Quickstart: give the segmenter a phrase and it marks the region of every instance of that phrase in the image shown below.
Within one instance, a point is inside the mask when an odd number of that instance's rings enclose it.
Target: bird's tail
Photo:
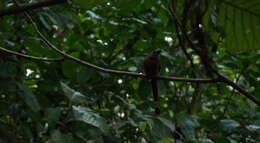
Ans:
[[[160,110],[158,106],[157,107],[158,98],[158,94],[157,79],[156,78],[152,78],[151,81],[152,86],[153,98],[156,105],[155,112],[156,114],[160,114]]]
[[[158,90],[157,83],[157,79],[153,78],[152,80],[151,78],[152,89],[154,101],[157,102],[158,100]]]

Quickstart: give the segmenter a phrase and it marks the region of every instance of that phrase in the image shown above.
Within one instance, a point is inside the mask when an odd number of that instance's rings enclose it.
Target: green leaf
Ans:
[[[175,125],[169,120],[161,117],[157,117],[157,119],[158,119],[166,126],[173,132],[175,131]]]
[[[52,29],[48,22],[46,20],[43,15],[40,15],[39,18],[42,23],[45,27],[46,29],[51,30]]]
[[[98,5],[105,3],[105,1],[101,0],[73,0],[74,4],[75,4],[81,7],[81,8],[85,8],[90,9]]]
[[[210,139],[204,139],[203,138],[202,143],[215,143]]]
[[[91,78],[91,74],[92,76],[93,74],[92,70],[90,70],[86,68],[82,68],[77,76],[77,79],[79,83],[84,84]]]
[[[36,97],[33,93],[31,89],[24,85],[19,85],[20,87],[24,92],[24,94],[21,94],[21,96],[25,103],[29,106],[32,111],[37,112],[40,110],[40,105]]]
[[[51,141],[54,143],[66,143],[64,142],[69,143],[73,143],[74,141],[73,142],[73,138],[72,134],[68,133],[70,134],[64,134],[62,133],[58,130],[54,130],[51,134]]]
[[[181,113],[177,115],[177,121],[178,125],[181,129],[181,130],[184,135],[188,140],[193,141],[195,140],[195,132],[194,127],[198,125],[197,124],[194,119],[195,118],[193,118],[190,116],[183,113]]]
[[[259,49],[260,41],[256,39],[259,37],[260,30],[259,25],[260,27],[260,12],[259,5],[260,3],[255,0],[250,1],[244,0],[235,1],[233,0],[226,0],[221,3],[221,5],[218,5],[219,11],[217,18],[217,25],[218,25],[223,28],[224,31],[226,35],[225,44],[225,48],[226,48],[233,51],[233,52],[242,51],[254,51],[258,49]]]
[[[0,1],[0,9],[3,9],[4,7],[4,1]]]
[[[117,4],[117,6],[120,10],[121,13],[126,14],[132,11],[136,10],[136,8],[141,1],[135,0],[118,0],[116,4]]]
[[[216,143],[231,143],[230,140],[225,137],[216,137]]]
[[[62,70],[64,75],[68,78],[76,79],[77,74],[79,66],[73,61],[64,61],[62,64]]]
[[[220,127],[223,131],[227,131],[228,132],[232,131],[236,128],[240,126],[240,124],[236,121],[229,119],[223,119],[225,120],[220,120]]]
[[[159,142],[157,141],[161,140],[166,137],[170,136],[171,133],[169,128],[163,125],[162,122],[156,119],[157,120],[152,120],[151,125],[152,125],[151,136],[150,135],[151,141],[155,142]]]
[[[79,107],[73,106],[73,113],[75,120],[84,122],[85,123],[86,123],[98,128],[106,134],[108,134],[109,128],[110,127],[106,124],[106,120],[102,117],[93,111],[89,108],[83,107]]]
[[[248,125],[247,128],[249,130],[252,132],[254,132],[258,134],[260,134],[260,126],[258,125],[251,124],[253,125]]]
[[[1,68],[0,73],[0,78],[6,78],[10,77],[11,68],[12,68],[10,64],[11,63],[5,62],[1,62],[0,60],[0,70]]]
[[[68,99],[74,104],[85,103],[85,104],[88,103],[88,102],[85,95],[81,94],[80,92],[76,91],[73,89],[72,89],[64,83],[62,82],[61,81],[61,86],[63,91]]]
[[[58,108],[47,108],[45,112],[44,118],[46,119],[48,123],[50,128],[55,127],[56,124],[59,119],[61,114],[61,110]]]

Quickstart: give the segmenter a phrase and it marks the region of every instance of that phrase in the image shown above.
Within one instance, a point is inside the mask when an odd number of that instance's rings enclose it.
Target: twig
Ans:
[[[13,51],[0,47],[0,51],[2,51],[6,53],[22,57],[27,59],[39,61],[55,62],[59,62],[64,60],[64,58],[44,58],[32,56],[27,55],[23,54]]]
[[[50,6],[59,4],[64,3],[67,1],[65,0],[46,0],[46,1],[35,3],[30,4],[22,6],[17,7],[13,7],[5,10],[0,11],[0,17],[7,15],[15,14],[26,11],[36,9],[38,8]]]

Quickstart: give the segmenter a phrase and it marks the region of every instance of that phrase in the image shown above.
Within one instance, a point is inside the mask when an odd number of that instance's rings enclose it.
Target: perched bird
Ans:
[[[158,92],[157,81],[156,77],[159,73],[161,67],[160,66],[160,56],[159,56],[161,51],[159,50],[155,50],[157,51],[154,51],[150,54],[144,57],[143,66],[144,72],[147,77],[147,78],[151,80],[153,95],[154,101],[157,102],[158,100]],[[160,114],[160,109],[157,107],[156,106],[155,112],[156,114]]]

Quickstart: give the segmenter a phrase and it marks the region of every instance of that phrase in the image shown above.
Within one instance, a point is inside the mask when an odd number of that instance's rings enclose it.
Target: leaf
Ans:
[[[176,60],[174,57],[167,52],[163,51],[162,53],[161,51],[161,55],[168,58],[170,60]]]
[[[135,10],[136,10],[136,9],[138,5],[139,3],[140,5],[140,1],[136,0],[118,0],[116,4],[117,4],[117,7],[121,10],[119,11],[123,14],[126,14],[131,12]]]
[[[3,9],[4,7],[4,1],[0,1],[0,9]]]
[[[161,117],[157,117],[157,119],[158,119],[166,126],[173,132],[175,131],[175,125],[169,120]]]
[[[79,83],[84,84],[91,78],[91,73],[93,76],[92,72],[93,73],[92,71],[87,69],[88,68],[82,68],[77,76],[77,79]]]
[[[79,65],[72,61],[64,61],[62,64],[62,69],[63,73],[67,78],[71,78],[76,79],[78,71],[79,71]]]
[[[62,82],[61,81],[61,86],[63,91],[67,97],[72,103],[77,104],[82,103],[86,103],[84,104],[88,103],[88,102],[85,95],[81,94],[81,93],[76,91],[73,89],[72,89],[64,83]]]
[[[260,12],[259,5],[260,3],[255,0],[250,1],[244,0],[235,1],[233,0],[225,0],[219,5],[218,6],[219,10],[217,11],[219,12],[217,18],[217,25],[221,27],[224,31],[226,35],[225,45],[224,43],[225,48],[232,50],[233,52],[240,51],[253,51],[259,49],[260,42],[257,38],[259,37],[260,30],[259,25],[260,27]]]
[[[0,70],[1,68],[0,73],[0,78],[5,79],[10,77],[11,65],[7,62],[1,62],[0,60]]]
[[[247,129],[252,132],[257,132],[255,133],[260,134],[260,126],[258,125],[251,124],[253,125],[249,125],[248,124]]]
[[[177,115],[177,121],[178,125],[181,129],[181,130],[184,135],[188,140],[193,141],[195,140],[195,133],[194,128],[197,124],[194,119],[195,118],[193,118],[190,116],[183,113],[179,113],[181,114]]]
[[[220,128],[224,131],[230,132],[231,131],[240,126],[240,124],[236,121],[229,119],[223,119],[225,120],[220,120]]]
[[[126,107],[130,110],[136,110],[136,106],[133,104],[128,103],[126,100],[121,97],[117,95],[115,96],[113,96],[119,99],[119,101],[120,99],[122,103],[123,101],[124,105],[126,105]],[[120,106],[119,105],[119,107],[120,107]]]
[[[156,119],[157,120],[152,120],[151,125],[152,125],[151,136],[152,137],[150,137],[153,142],[159,142],[157,141],[161,140],[166,137],[170,136],[171,133],[169,128],[163,125],[162,122]]]
[[[208,139],[204,139],[203,138],[202,143],[214,143],[212,140],[207,138]]]
[[[216,143],[232,143],[229,141],[230,140],[225,137],[216,137]]]
[[[58,108],[47,108],[45,112],[44,118],[46,119],[48,123],[50,128],[54,127],[59,119],[61,114],[61,110]]]
[[[40,105],[37,99],[33,93],[31,89],[24,85],[19,85],[20,87],[24,92],[24,94],[21,94],[21,96],[26,104],[29,106],[32,111],[37,112],[40,110]]]
[[[83,122],[91,125],[98,128],[103,132],[106,134],[108,134],[109,128],[110,127],[106,124],[106,120],[99,115],[95,113],[89,108],[83,107],[78,107],[74,106],[72,107],[73,109],[73,113],[75,120],[79,121],[83,121]]]
[[[42,23],[45,27],[46,29],[51,30],[51,26],[49,24],[45,19],[42,14],[41,16],[40,14],[39,18]]]
[[[68,133],[70,134],[64,134],[62,133],[58,130],[54,130],[51,134],[51,139],[52,143],[66,143],[64,142],[69,143],[73,143],[74,141],[73,142],[73,138],[72,134]]]
[[[85,8],[90,9],[98,5],[105,3],[105,1],[101,0],[73,0],[74,4],[75,4],[81,7],[81,8]]]
[[[128,70],[132,72],[136,72],[137,71],[137,67],[133,66],[129,67]]]

